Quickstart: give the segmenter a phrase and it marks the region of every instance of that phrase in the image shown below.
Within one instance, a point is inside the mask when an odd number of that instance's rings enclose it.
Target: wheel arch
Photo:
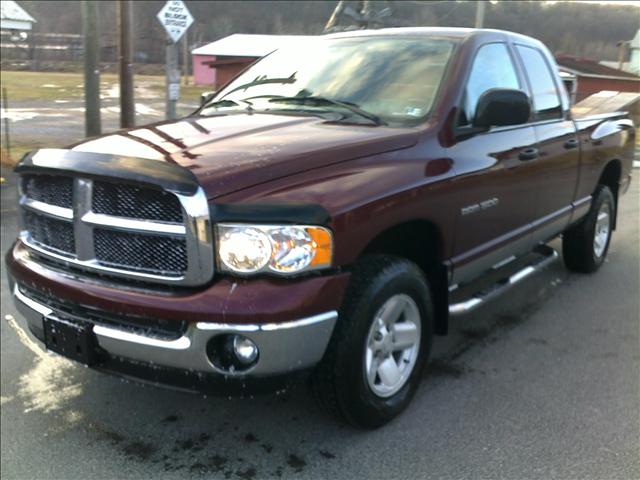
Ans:
[[[441,232],[436,224],[427,220],[412,220],[395,225],[381,232],[367,244],[361,255],[376,254],[392,255],[410,260],[419,266],[429,281],[435,309],[435,317],[434,334],[445,335],[448,330],[448,272],[443,260],[444,247]]]
[[[613,229],[615,229],[617,225],[618,202],[619,196],[620,182],[622,175],[622,162],[618,159],[612,159],[607,162],[598,181],[597,187],[603,185],[609,187],[614,197],[615,205],[615,209],[613,223]]]

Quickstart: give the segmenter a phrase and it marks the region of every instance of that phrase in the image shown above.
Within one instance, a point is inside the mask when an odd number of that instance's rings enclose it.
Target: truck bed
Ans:
[[[593,117],[598,117],[603,115],[610,116],[615,112],[628,112],[638,126],[640,119],[640,93],[609,91],[602,91],[598,93],[590,96],[574,105],[571,110],[573,118],[577,121],[586,120]]]

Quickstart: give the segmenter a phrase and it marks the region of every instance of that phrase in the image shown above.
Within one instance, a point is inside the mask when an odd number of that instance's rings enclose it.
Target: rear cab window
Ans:
[[[537,120],[546,120],[560,118],[562,117],[562,110],[561,99],[552,73],[549,66],[542,53],[538,49],[521,45],[516,45],[516,49],[521,58],[524,69],[529,80],[532,95],[533,107]]]

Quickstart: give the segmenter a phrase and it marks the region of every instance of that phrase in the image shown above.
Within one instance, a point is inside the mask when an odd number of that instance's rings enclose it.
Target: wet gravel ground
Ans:
[[[640,479],[640,302],[640,173],[637,169],[632,189],[622,200],[620,220],[607,264],[593,277],[568,273],[559,262],[471,317],[455,319],[450,336],[437,339],[433,362],[412,405],[399,419],[376,431],[358,431],[337,422],[318,410],[304,386],[285,394],[238,400],[197,396],[124,382],[44,353],[27,338],[20,338],[4,317],[15,314],[2,265],[1,380],[1,470],[3,479],[24,478],[223,478],[228,479],[291,478],[359,478],[378,479],[449,478]],[[5,253],[16,233],[13,178],[2,187],[2,249]]]

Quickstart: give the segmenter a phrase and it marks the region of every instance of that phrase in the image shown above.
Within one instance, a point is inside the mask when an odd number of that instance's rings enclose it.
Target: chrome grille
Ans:
[[[68,222],[39,215],[27,210],[24,214],[24,221],[25,227],[30,233],[32,240],[44,248],[53,250],[57,253],[67,256],[74,256],[75,252],[75,243],[73,225]]]
[[[106,266],[121,268],[125,266],[132,269],[164,275],[172,276],[184,272],[187,268],[187,262],[186,241],[182,238],[161,237],[153,235],[145,235],[101,229],[94,229],[94,245],[97,261]]]
[[[182,211],[179,200],[176,196],[164,191],[130,185],[115,185],[111,183],[96,181],[94,185],[92,208],[93,212],[124,217],[169,222],[183,223]]]
[[[27,175],[22,178],[22,189],[25,195],[31,199],[52,205],[67,208],[72,208],[73,177],[69,177],[46,175]]]
[[[20,238],[27,246],[51,259],[82,269],[96,270],[109,275],[138,278],[147,281],[195,285],[205,283],[213,275],[213,252],[207,200],[201,188],[191,197],[158,188],[82,178],[29,173],[22,178],[20,199],[22,227]]]

